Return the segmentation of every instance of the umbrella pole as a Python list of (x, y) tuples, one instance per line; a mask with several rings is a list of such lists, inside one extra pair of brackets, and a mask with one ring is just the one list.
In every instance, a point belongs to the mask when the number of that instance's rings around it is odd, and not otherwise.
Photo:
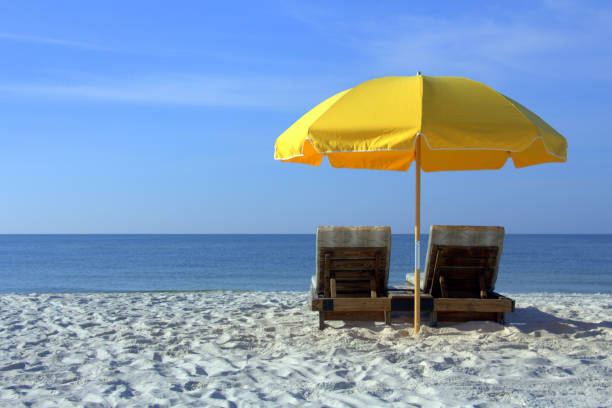
[(421, 139), (420, 135), (417, 135), (415, 153), (415, 187), (416, 191), (415, 198), (415, 259), (414, 282), (414, 334), (419, 333), (421, 324), (420, 319), (420, 212), (421, 174)]

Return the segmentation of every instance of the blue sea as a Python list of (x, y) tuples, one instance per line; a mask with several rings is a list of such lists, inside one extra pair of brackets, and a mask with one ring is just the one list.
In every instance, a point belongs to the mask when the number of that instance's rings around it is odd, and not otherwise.
[[(47, 293), (187, 290), (227, 290), (306, 291), (315, 269), (315, 235), (0, 235), (0, 293)], [(509, 235), (505, 239), (496, 290), (503, 293), (549, 292), (612, 293), (612, 235)], [(398, 285), (403, 283), (406, 273), (413, 273), (414, 235), (393, 235), (389, 284)], [(422, 239), (422, 247), (427, 248), (427, 234)], [(423, 263), (426, 251), (422, 251)]]

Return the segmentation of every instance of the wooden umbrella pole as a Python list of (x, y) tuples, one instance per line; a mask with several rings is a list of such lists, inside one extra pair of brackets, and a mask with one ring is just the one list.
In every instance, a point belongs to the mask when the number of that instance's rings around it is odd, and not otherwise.
[(421, 139), (420, 135), (417, 135), (415, 153), (415, 175), (416, 181), (415, 186), (416, 190), (415, 199), (415, 259), (414, 282), (414, 334), (419, 333), (421, 324), (420, 319), (420, 213), (421, 173)]

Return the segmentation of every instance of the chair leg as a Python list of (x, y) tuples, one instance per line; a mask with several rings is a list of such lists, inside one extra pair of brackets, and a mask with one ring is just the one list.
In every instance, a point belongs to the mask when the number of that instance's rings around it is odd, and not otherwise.
[(319, 330), (323, 330), (325, 328), (325, 324), (324, 322), (325, 318), (324, 313), (326, 312), (320, 311), (319, 314)]
[(389, 311), (385, 311), (384, 314), (385, 324), (387, 325), (391, 325), (391, 312)]
[(437, 313), (435, 312), (430, 312), (429, 314), (430, 320), (430, 324), (432, 327), (436, 327), (437, 325)]
[(503, 312), (499, 312), (498, 314), (497, 312), (497, 322), (502, 325), (505, 324), (505, 316)]

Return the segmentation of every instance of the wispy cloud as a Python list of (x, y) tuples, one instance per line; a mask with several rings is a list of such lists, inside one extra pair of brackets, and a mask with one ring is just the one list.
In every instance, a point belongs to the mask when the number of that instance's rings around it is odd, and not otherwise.
[[(71, 101), (112, 102), (146, 104), (189, 105), (227, 107), (246, 107), (289, 111), (294, 110), (301, 111), (319, 102), (335, 91), (344, 91), (343, 84), (354, 85), (345, 80), (328, 76), (302, 76), (296, 77), (285, 75), (229, 75), (168, 73), (133, 75), (93, 75), (89, 73), (77, 73), (62, 69), (45, 69), (45, 76), (52, 75), (47, 81), (20, 81), (0, 80), (0, 97), (7, 95), (26, 98), (44, 98)], [(193, 51), (187, 50), (155, 50), (150, 53), (141, 47), (136, 50), (106, 47), (90, 43), (47, 37), (5, 33), (0, 33), (0, 40), (12, 41), (106, 52), (167, 56), (185, 55), (190, 56), (197, 55), (206, 57), (211, 61), (237, 62), (267, 66), (278, 64), (280, 60), (249, 55), (242, 55), (221, 49), (214, 52), (201, 49)]]
[(612, 57), (607, 39), (612, 37), (612, 13), (609, 9), (590, 7), (588, 3), (542, 1), (529, 4), (529, 9), (488, 9), (487, 14), (477, 10), (465, 10), (460, 14), (451, 16), (402, 13), (359, 20), (360, 16), (341, 17), (324, 9), (301, 8), (287, 13), (314, 30), (328, 33), (328, 38), (365, 54), (371, 69), (380, 72), (392, 72), (412, 74), (419, 69), (434, 75), (446, 74), (495, 76), (502, 72), (524, 73), (539, 76), (562, 78), (578, 73), (593, 78), (612, 80)]
[[(439, 20), (428, 22), (427, 26), (436, 27), (434, 30), (392, 38), (383, 36), (382, 39), (369, 41), (368, 49), (382, 64), (400, 69), (413, 68), (417, 64), (422, 64), (424, 69), (452, 71), (465, 73), (476, 72), (491, 76), (504, 71), (511, 71), (539, 76), (563, 78), (573, 74), (581, 73), (592, 78), (612, 79), (611, 73), (602, 67), (611, 66), (612, 58), (593, 49), (593, 45), (602, 40), (601, 33), (551, 27), (546, 28), (521, 22), (475, 21), (460, 21)], [(415, 25), (420, 18), (405, 17), (405, 25)]]
[(562, 31), (548, 30), (513, 22), (504, 23), (488, 20), (475, 21), (465, 20), (447, 20), (410, 16), (405, 16), (400, 19), (400, 26), (416, 27), (420, 25), (433, 28), (424, 31), (391, 35), (383, 34), (377, 38), (366, 41), (367, 50), (383, 65), (400, 69), (419, 68), (427, 70), (455, 72), (473, 72), (488, 73), (503, 68), (521, 71), (532, 71), (534, 60), (539, 60), (544, 56), (548, 57), (572, 46), (576, 39), (570, 38)]
[(168, 57), (190, 58), (195, 57), (202, 57), (214, 61), (219, 61), (227, 63), (248, 64), (255, 64), (269, 66), (284, 64), (298, 66), (302, 64), (301, 60), (284, 56), (276, 58), (265, 56), (238, 53), (218, 47), (212, 48), (200, 44), (198, 47), (181, 47), (178, 43), (166, 48), (156, 45), (152, 49), (149, 44), (138, 43), (132, 44), (125, 43), (121, 45), (105, 45), (81, 41), (77, 41), (44, 36), (28, 35), (4, 32), (0, 32), (0, 41), (6, 41), (65, 48), (77, 51), (90, 51), (133, 56)]
[(39, 44), (59, 46), (76, 48), (94, 50), (103, 50), (104, 48), (97, 45), (85, 42), (67, 40), (49, 37), (26, 35), (12, 33), (0, 32), (0, 40), (22, 42), (35, 44)]
[(149, 104), (190, 105), (225, 107), (244, 107), (283, 110), (302, 110), (319, 102), (330, 95), (330, 89), (339, 91), (343, 90), (342, 85), (346, 81), (329, 77), (306, 77), (244, 76), (176, 75), (154, 75), (124, 78), (99, 78), (70, 83), (41, 83), (37, 84), (19, 83), (0, 83), (0, 96), (5, 95), (40, 98), (44, 97), (69, 100)]

